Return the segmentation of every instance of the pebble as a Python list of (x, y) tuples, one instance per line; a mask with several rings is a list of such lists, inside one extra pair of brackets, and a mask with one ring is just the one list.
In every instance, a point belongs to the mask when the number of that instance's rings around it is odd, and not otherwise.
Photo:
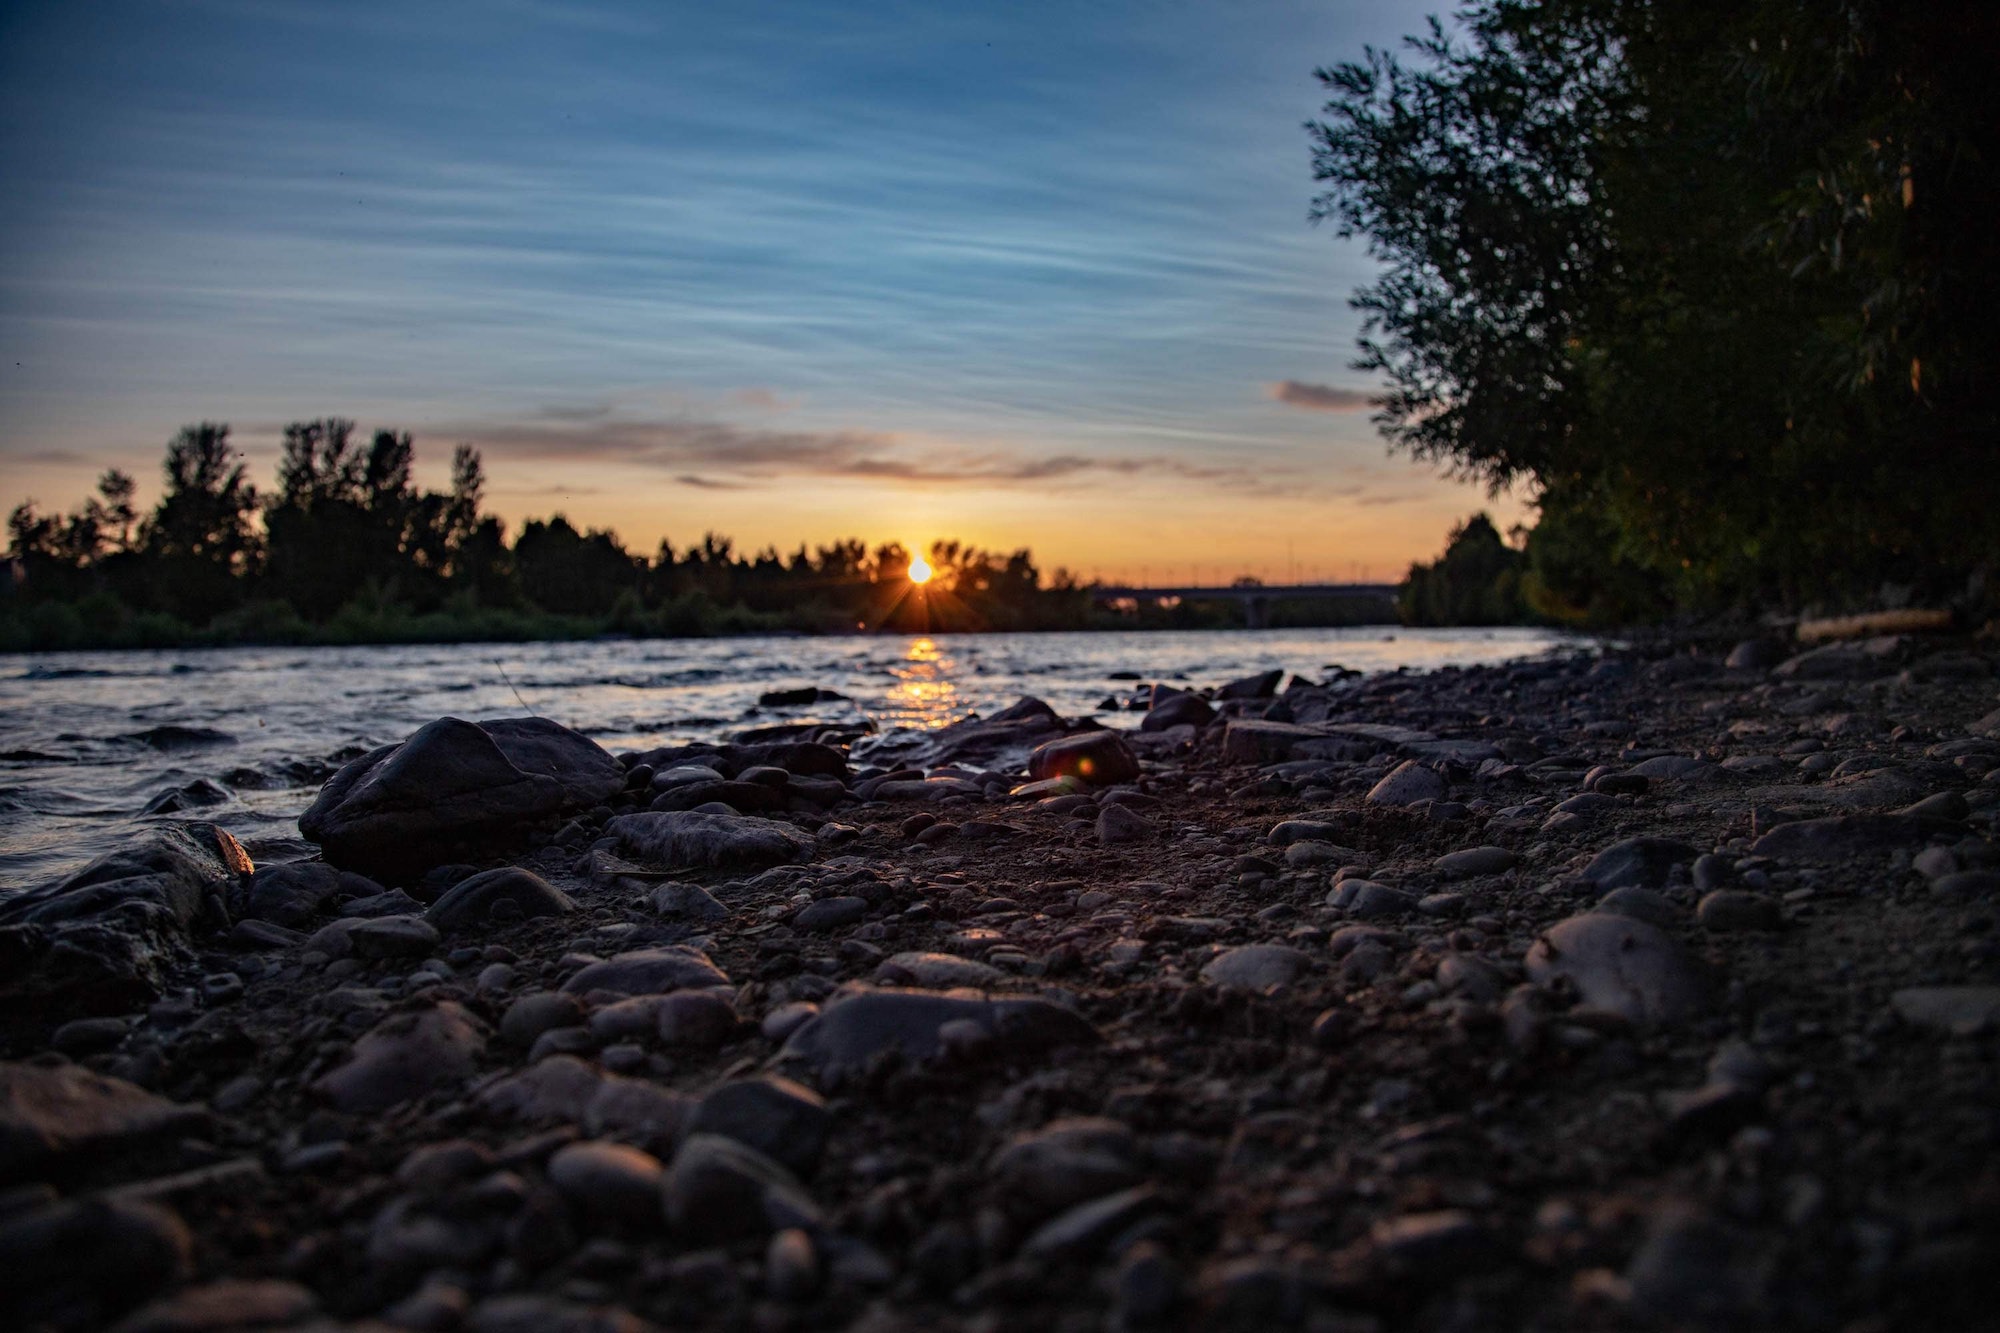
[(597, 991), (628, 995), (662, 994), (676, 990), (730, 985), (729, 978), (701, 951), (683, 944), (616, 954), (612, 958), (588, 964), (564, 982), (561, 991), (581, 996)]
[(545, 1032), (559, 1028), (577, 1026), (585, 1017), (585, 1008), (581, 1001), (572, 995), (555, 992), (539, 992), (520, 997), (512, 1002), (503, 1015), (499, 1027), (500, 1034), (505, 1041), (518, 1046), (530, 1046)]
[(1486, 845), (1463, 849), (1440, 856), (1432, 863), (1435, 869), (1451, 878), (1460, 878), (1502, 873), (1513, 868), (1520, 860), (1518, 853), (1496, 846)]
[(453, 932), (477, 928), (498, 915), (513, 920), (558, 916), (575, 910), (575, 902), (531, 871), (510, 866), (475, 874), (463, 880), (440, 897), (427, 911), (425, 919), (438, 930)]
[(316, 1082), (313, 1089), (340, 1110), (358, 1113), (380, 1111), (466, 1079), (471, 1075), (487, 1041), (485, 1026), (455, 1001), (446, 1001), (419, 1012), (395, 1014), (374, 1027), (356, 1043), (350, 1060)]
[(1603, 891), (1625, 887), (1657, 888), (1665, 884), (1674, 865), (1691, 862), (1696, 855), (1694, 849), (1676, 840), (1647, 836), (1622, 839), (1597, 853), (1580, 874)]
[(1212, 985), (1267, 994), (1283, 989), (1310, 966), (1311, 959), (1301, 951), (1282, 945), (1257, 944), (1240, 946), (1225, 950), (1207, 963), (1201, 971), (1202, 979)]
[(867, 899), (856, 896), (836, 896), (813, 902), (798, 912), (793, 919), (793, 925), (798, 929), (814, 931), (828, 931), (858, 924), (867, 916), (870, 905)]
[(967, 1037), (981, 1037), (994, 1048), (1029, 1053), (1057, 1045), (1097, 1041), (1097, 1031), (1072, 1009), (1040, 998), (978, 998), (962, 993), (866, 990), (848, 993), (827, 1004), (820, 1013), (793, 1033), (780, 1055), (784, 1061), (807, 1068), (824, 1083), (838, 1084), (885, 1051), (896, 1050), (913, 1063), (926, 1064), (947, 1054), (947, 1024), (967, 1025), (956, 1031), (961, 1049), (968, 1049)]
[(773, 1159), (800, 1177), (810, 1177), (818, 1168), (833, 1121), (822, 1096), (797, 1082), (776, 1075), (726, 1082), (711, 1090), (696, 1103), (685, 1125), (688, 1133), (721, 1134), (735, 1139)]
[(1394, 768), (1370, 789), (1365, 798), (1368, 804), (1402, 807), (1412, 806), (1422, 801), (1442, 798), (1448, 790), (1446, 782), (1435, 771), (1411, 759)]
[(627, 1145), (601, 1141), (588, 1141), (566, 1145), (551, 1156), (546, 1169), (549, 1181), (569, 1202), (587, 1215), (635, 1225), (657, 1223), (661, 1216), (661, 1198), (665, 1171), (660, 1161), (649, 1153)]
[(712, 1133), (690, 1133), (674, 1158), (663, 1188), (667, 1219), (681, 1234), (722, 1241), (761, 1236), (789, 1227), (816, 1228), (821, 1222), (817, 1206), (795, 1177), (779, 1163), (735, 1139)]
[(1783, 911), (1775, 899), (1760, 894), (1734, 890), (1716, 890), (1703, 896), (1697, 907), (1696, 920), (1707, 930), (1719, 933), (1778, 930), (1783, 926)]
[(1143, 1176), (1137, 1164), (1137, 1142), (1129, 1125), (1100, 1116), (1055, 1120), (1039, 1130), (1016, 1136), (994, 1157), (992, 1178), (1019, 1211), (1037, 1220), (1063, 1210), (1139, 1184)]
[(1531, 981), (1544, 986), (1561, 979), (1574, 985), (1585, 1004), (1614, 1013), (1641, 1029), (1683, 1022), (1705, 1008), (1708, 987), (1691, 962), (1669, 936), (1644, 921), (1608, 913), (1591, 913), (1563, 920), (1543, 934), (1529, 951), (1525, 964)]
[(354, 953), (362, 958), (381, 959), (428, 957), (438, 946), (441, 939), (438, 929), (415, 915), (385, 915), (357, 921), (349, 927), (348, 937)]

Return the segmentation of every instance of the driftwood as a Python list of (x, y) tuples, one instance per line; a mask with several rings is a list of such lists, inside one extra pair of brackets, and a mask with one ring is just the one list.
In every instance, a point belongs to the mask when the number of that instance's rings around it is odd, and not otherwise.
[(1953, 625), (1953, 615), (1949, 610), (1912, 608), (1831, 618), (1803, 619), (1796, 625), (1796, 638), (1803, 644), (1840, 639), (1947, 630)]

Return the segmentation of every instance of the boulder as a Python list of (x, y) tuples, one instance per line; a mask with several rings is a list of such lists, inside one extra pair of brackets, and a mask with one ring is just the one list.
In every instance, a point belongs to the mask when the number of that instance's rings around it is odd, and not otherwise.
[(1173, 691), (1163, 695), (1156, 689), (1151, 706), (1140, 722), (1140, 730), (1147, 732), (1160, 732), (1179, 725), (1205, 726), (1215, 718), (1215, 712), (1208, 702), (1198, 695), (1182, 691)]
[(1072, 775), (1095, 786), (1110, 786), (1135, 780), (1140, 773), (1138, 760), (1124, 740), (1114, 731), (1091, 731), (1069, 736), (1040, 745), (1030, 754), (1027, 767), (1031, 780), (1040, 781)]
[(211, 824), (187, 823), (148, 828), (124, 848), (100, 857), (61, 881), (0, 900), (0, 1012), (20, 1016), (50, 1012), (72, 1017), (127, 1011), (159, 997), (175, 964), (187, 961), (190, 936), (201, 922), (225, 925), (224, 898), (253, 870), (248, 856), (233, 836)]
[(330, 779), (298, 823), (303, 836), (320, 845), (328, 862), (383, 877), (414, 877), (447, 861), (487, 858), (497, 849), (521, 844), (536, 826), (564, 813), (596, 804), (623, 790), (625, 772), (608, 753), (584, 736), (545, 719), (530, 717), (472, 723), (448, 716), (427, 724), (401, 743), (380, 748), (346, 765)]

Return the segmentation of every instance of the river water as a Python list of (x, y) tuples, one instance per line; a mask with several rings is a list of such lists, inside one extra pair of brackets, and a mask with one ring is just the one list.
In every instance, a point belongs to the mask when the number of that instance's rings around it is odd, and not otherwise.
[[(532, 711), (578, 729), (615, 751), (690, 740), (717, 740), (751, 727), (801, 719), (928, 729), (1035, 694), (1067, 716), (1090, 713), (1107, 697), (1137, 688), (1114, 672), (1205, 686), (1276, 667), (1319, 680), (1334, 665), (1367, 672), (1489, 663), (1543, 653), (1576, 642), (1558, 634), (1526, 629), (1444, 630), (1371, 627), (1354, 629), (755, 638), (340, 648), (248, 648), (0, 656), (0, 893), (40, 884), (82, 864), (149, 819), (208, 818), (236, 833), (260, 862), (305, 856), (294, 822), (341, 755), (391, 742), (442, 714), (475, 720)], [(801, 685), (836, 691), (847, 698), (804, 708), (760, 708), (760, 694)], [(194, 789), (179, 813), (147, 814), (147, 806), (182, 787)], [(1104, 712), (1108, 726), (1137, 725), (1137, 712)]]

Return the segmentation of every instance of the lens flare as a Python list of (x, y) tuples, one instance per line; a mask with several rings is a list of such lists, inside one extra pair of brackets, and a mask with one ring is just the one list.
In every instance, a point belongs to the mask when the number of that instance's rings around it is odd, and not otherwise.
[(908, 579), (914, 584), (921, 585), (929, 582), (933, 578), (934, 570), (920, 555), (912, 560), (908, 569)]

